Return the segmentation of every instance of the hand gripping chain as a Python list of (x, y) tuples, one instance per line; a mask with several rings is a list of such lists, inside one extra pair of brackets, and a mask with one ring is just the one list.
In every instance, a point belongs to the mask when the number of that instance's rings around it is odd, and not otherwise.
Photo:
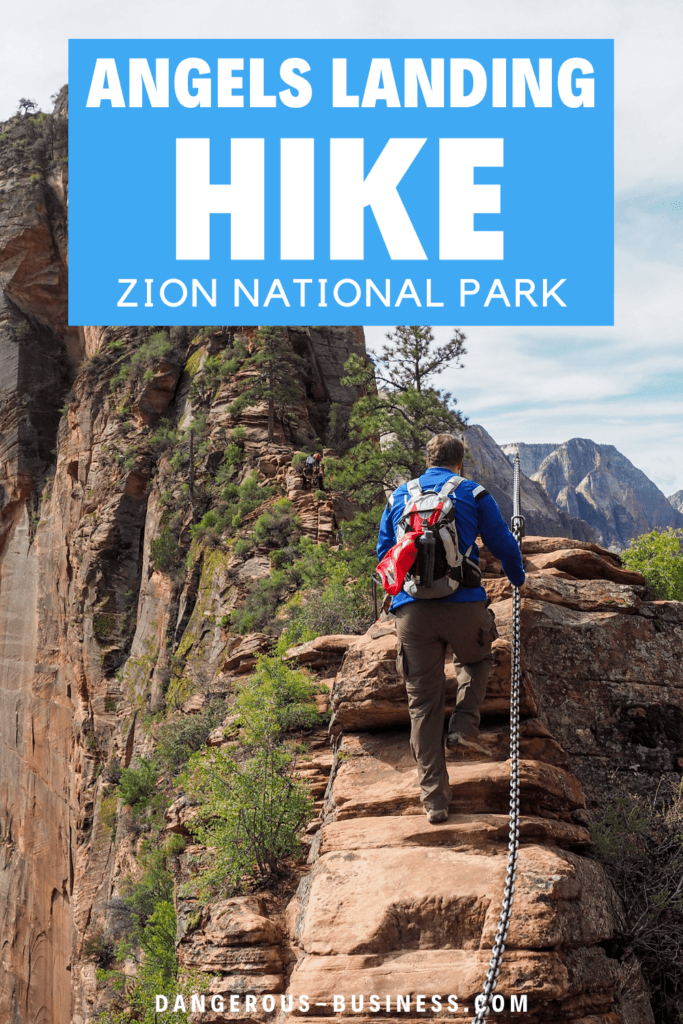
[[(501, 913), (488, 970), (483, 988), (475, 1003), (477, 1011), (472, 1024), (483, 1024), (491, 1011), (491, 1000), (496, 987), (510, 922), (514, 896), (519, 840), (519, 795), (520, 787), (519, 764), (519, 699), (521, 668), (520, 617), (521, 598), (519, 588), (513, 587), (512, 652), (510, 709), (510, 796), (508, 861)], [(524, 529), (524, 521), (520, 506), (520, 457), (517, 451), (514, 460), (513, 504), (512, 531), (520, 548)]]

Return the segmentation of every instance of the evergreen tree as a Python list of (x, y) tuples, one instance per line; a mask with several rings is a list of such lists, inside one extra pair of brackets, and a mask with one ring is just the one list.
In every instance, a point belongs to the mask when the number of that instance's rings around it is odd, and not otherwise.
[(247, 368), (252, 367), (258, 371), (252, 382), (232, 404), (230, 412), (234, 416), (265, 401), (268, 406), (268, 441), (274, 441), (275, 415), (279, 417), (284, 430), (287, 413), (303, 399), (300, 371), (303, 360), (293, 351), (285, 328), (265, 326), (258, 329), (255, 336), (255, 351), (243, 365)]
[(360, 516), (354, 532), (364, 529), (362, 525), (366, 520), (368, 533), (377, 525), (386, 497), (400, 482), (420, 475), (425, 469), (425, 446), (430, 437), (441, 432), (458, 433), (465, 428), (465, 420), (457, 410), (451, 394), (433, 387), (431, 383), (435, 375), (449, 366), (462, 366), (465, 335), (457, 329), (445, 345), (435, 346), (432, 328), (425, 326), (401, 326), (387, 334), (387, 342), (373, 360), (354, 355), (345, 364), (347, 376), (342, 383), (364, 387), (367, 393), (355, 403), (349, 423), (354, 443), (334, 472), (334, 484), (349, 493), (365, 515)]

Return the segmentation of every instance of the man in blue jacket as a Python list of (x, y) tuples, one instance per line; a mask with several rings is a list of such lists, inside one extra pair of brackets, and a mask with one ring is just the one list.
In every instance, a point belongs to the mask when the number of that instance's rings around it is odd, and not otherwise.
[[(486, 593), (481, 585), (466, 587), (461, 584), (451, 595), (434, 599), (417, 598), (402, 590), (393, 599), (391, 609), (397, 620), (398, 647), (397, 666), (406, 682), (411, 724), (411, 749), (417, 764), (423, 807), (431, 824), (447, 820), (451, 795), (446, 764), (443, 737), (445, 713), (445, 655), (447, 644), (452, 647), (459, 670), (457, 704), (448, 724), (446, 745), (450, 748), (488, 753), (477, 741), (480, 713), (492, 664), (491, 643), (497, 636), (494, 615), (487, 606)], [(452, 496), (460, 550), (464, 555), (471, 546), (470, 558), (478, 564), (478, 551), (475, 542), (478, 533), (494, 556), (498, 558), (514, 586), (522, 586), (525, 578), (520, 551), (493, 498), (478, 483), (462, 479)], [(422, 491), (440, 490), (449, 478), (461, 476), (465, 445), (452, 434), (438, 434), (426, 446), (428, 470), (418, 479)], [(377, 552), (380, 561), (396, 542), (396, 529), (409, 500), (408, 485), (404, 483), (393, 492), (381, 519)]]

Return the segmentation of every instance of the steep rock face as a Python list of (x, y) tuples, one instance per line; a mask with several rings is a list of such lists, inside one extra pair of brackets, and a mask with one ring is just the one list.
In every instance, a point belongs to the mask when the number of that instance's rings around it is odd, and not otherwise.
[(670, 495), (667, 499), (674, 509), (675, 509), (683, 514), (683, 490), (677, 490), (674, 494)]
[[(467, 452), (464, 470), (465, 474), (481, 483), (492, 495), (500, 507), (504, 519), (509, 522), (512, 515), (513, 470), (510, 462), (504, 453), (505, 449), (499, 446), (481, 425), (473, 425), (468, 428), (465, 436)], [(583, 540), (593, 540), (594, 535), (590, 525), (573, 513), (569, 514), (555, 504), (541, 486), (529, 478), (526, 470), (522, 464), (521, 491), (522, 512), (525, 518), (527, 533), (545, 536), (566, 536)]]
[[(590, 524), (599, 542), (617, 552), (629, 546), (631, 539), (651, 530), (683, 527), (683, 515), (643, 472), (639, 470), (613, 446), (597, 444), (589, 439), (573, 438), (546, 455), (532, 473), (532, 479), (539, 483), (556, 505), (572, 517), (580, 517)], [(539, 460), (544, 446), (520, 445), (520, 451), (526, 451), (527, 465)], [(503, 449), (510, 452), (516, 447), (507, 444)]]
[(499, 447), (511, 461), (516, 452), (519, 450), (521, 470), (528, 477), (532, 477), (544, 460), (561, 445), (554, 443), (521, 443), (517, 444), (504, 444)]

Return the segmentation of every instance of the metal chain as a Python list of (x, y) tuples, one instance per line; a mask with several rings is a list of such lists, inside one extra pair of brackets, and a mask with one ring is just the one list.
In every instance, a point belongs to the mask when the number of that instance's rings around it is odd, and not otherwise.
[[(521, 670), (521, 653), (520, 620), (521, 600), (519, 588), (513, 586), (512, 645), (510, 712), (510, 796), (508, 857), (506, 878), (500, 918), (494, 942), (488, 971), (482, 991), (475, 1001), (476, 1015), (472, 1024), (483, 1024), (491, 1011), (491, 1002), (497, 983), (511, 917), (514, 897), (519, 841), (519, 803), (520, 783), (519, 760), (519, 701)], [(512, 531), (520, 548), (524, 529), (524, 519), (521, 513), (520, 490), (520, 457), (518, 451), (514, 457), (513, 504)]]

